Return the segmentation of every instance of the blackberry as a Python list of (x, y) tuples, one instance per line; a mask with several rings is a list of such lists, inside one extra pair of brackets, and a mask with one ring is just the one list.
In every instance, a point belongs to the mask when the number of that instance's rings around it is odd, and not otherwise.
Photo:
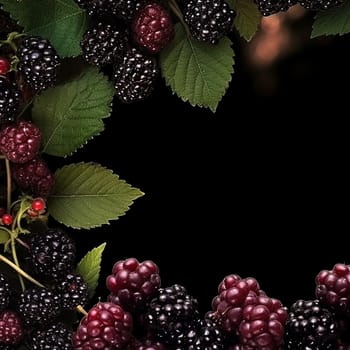
[(316, 297), (325, 305), (332, 308), (337, 312), (346, 314), (350, 312), (350, 269), (348, 265), (342, 264), (336, 264), (331, 271), (326, 270), (320, 271), (316, 278)]
[(338, 326), (334, 317), (330, 311), (322, 306), (318, 300), (309, 301), (299, 300), (291, 306), (289, 315), (285, 329), (285, 347), (289, 350), (302, 350), (306, 349), (311, 350), (330, 350), (335, 348), (335, 340)]
[(56, 286), (56, 288), (61, 299), (61, 306), (63, 309), (74, 310), (78, 306), (85, 306), (87, 302), (88, 298), (88, 285), (84, 280), (82, 276), (75, 274), (71, 273), (66, 275), (63, 280), (59, 282)]
[(0, 56), (0, 76), (6, 76), (10, 69), (10, 65), (9, 61), (5, 58)]
[(7, 35), (12, 32), (21, 32), (22, 28), (11, 18), (9, 14), (1, 9), (0, 10), (0, 39), (6, 39)]
[(127, 37), (124, 30), (119, 29), (114, 26), (100, 22), (90, 29), (91, 30), (86, 31), (81, 42), (81, 46), (84, 59), (89, 63), (96, 66), (102, 66), (113, 63), (115, 60), (119, 60), (123, 57), (126, 50), (127, 42)]
[(5, 310), (0, 313), (0, 344), (7, 345), (15, 345), (19, 344), (22, 339), (24, 335), (24, 331), (21, 319), (17, 313), (11, 310)]
[(242, 320), (239, 326), (239, 332), (240, 344), (244, 347), (259, 350), (271, 350), (278, 349), (282, 346), (284, 333), (284, 328), (288, 315), (287, 310), (283, 306), (279, 300), (267, 297), (263, 292), (259, 292), (259, 294), (249, 300), (246, 301), (242, 314)]
[(167, 288), (161, 288), (158, 290), (158, 294), (150, 303), (147, 311), (144, 316), (145, 325), (151, 332), (155, 333), (157, 338), (160, 340), (171, 344), (175, 342), (179, 334), (183, 334), (186, 329), (189, 329), (190, 325), (198, 319), (198, 301), (188, 294), (186, 290), (183, 286), (176, 284)]
[(41, 133), (39, 128), (32, 123), (21, 119), (18, 123), (9, 125), (0, 130), (0, 150), (11, 162), (16, 163), (25, 163), (36, 157), (39, 151), (41, 139)]
[(33, 195), (35, 197), (40, 197), (47, 198), (51, 192), (55, 182), (54, 177), (50, 170), (44, 161), (40, 157), (36, 157), (31, 160), (23, 164), (12, 164), (12, 176), (14, 180), (17, 184), (23, 191)]
[(38, 36), (29, 36), (24, 38), (17, 50), (17, 56), (19, 60), (18, 66), (18, 70), (22, 75), (25, 82), (35, 90), (38, 91), (44, 90), (53, 85), (56, 81), (58, 67), (60, 66), (60, 60), (55, 49), (48, 40)]
[(116, 94), (120, 101), (124, 103), (130, 103), (142, 100), (149, 96), (153, 90), (158, 74), (158, 69), (156, 59), (148, 56), (133, 48), (131, 48), (126, 54), (121, 62), (114, 65), (114, 85), (116, 90)]
[(337, 7), (342, 5), (346, 0), (300, 0), (298, 1), (300, 5), (307, 9), (314, 10), (327, 10), (333, 7)]
[(133, 37), (136, 43), (149, 52), (153, 54), (160, 52), (173, 37), (174, 33), (174, 27), (169, 14), (167, 10), (158, 3), (152, 2), (145, 5), (136, 15), (133, 21), (132, 27)]
[(18, 309), (23, 319), (24, 325), (30, 327), (39, 326), (43, 326), (49, 323), (55, 319), (60, 312), (61, 308), (59, 296), (54, 291), (43, 288), (33, 287), (35, 288), (27, 289), (21, 293), (19, 298), (18, 305)]
[(89, 15), (96, 17), (116, 17), (121, 18), (128, 21), (132, 19), (135, 13), (145, 4), (147, 0), (75, 0), (78, 5), (83, 8), (87, 10)]
[(292, 6), (296, 4), (299, 0), (254, 0), (260, 12), (263, 16), (268, 16), (279, 12), (286, 11)]
[(43, 329), (39, 329), (32, 332), (30, 341), (32, 350), (74, 350), (72, 339), (72, 331), (69, 329), (63, 323), (51, 324), (48, 328)]
[(184, 350), (182, 349), (191, 350), (223, 350), (227, 348), (226, 340), (223, 332), (219, 329), (217, 324), (213, 321), (209, 319), (199, 320), (198, 323), (193, 323), (192, 327), (182, 334), (178, 336), (175, 342), (175, 350)]
[(10, 302), (10, 286), (7, 278), (5, 274), (0, 273), (0, 312), (7, 308)]
[(236, 333), (239, 325), (242, 319), (243, 306), (252, 298), (255, 298), (259, 291), (259, 286), (257, 282), (254, 278), (248, 278), (242, 279), (237, 275), (229, 275), (221, 282), (218, 288), (219, 295), (214, 298), (212, 302), (212, 308), (221, 325), (224, 330), (230, 333)]
[(73, 344), (75, 350), (98, 350), (102, 349), (107, 350), (114, 350), (121, 349), (128, 344), (131, 339), (132, 325), (132, 315), (125, 311), (118, 305), (107, 302), (100, 302), (90, 309), (87, 316), (82, 319), (76, 331), (73, 336)]
[(233, 26), (233, 21), (236, 15), (235, 11), (229, 7), (226, 1), (222, 0), (189, 0), (185, 3), (184, 12), (184, 19), (187, 24), (192, 35), (197, 40), (213, 44), (217, 43), (220, 39), (231, 31)]
[(15, 84), (10, 82), (6, 77), (0, 75), (0, 126), (3, 124), (14, 121), (18, 110), (20, 105), (20, 93)]
[(29, 241), (30, 251), (30, 256), (35, 272), (54, 279), (64, 276), (73, 270), (73, 265), (75, 261), (75, 255), (76, 249), (73, 241), (63, 230), (57, 229), (50, 229), (44, 233), (33, 234)]
[(117, 304), (122, 306), (124, 310), (130, 311), (141, 310), (145, 308), (146, 304), (156, 293), (160, 285), (160, 281), (159, 270), (157, 266), (154, 262), (148, 260), (140, 263), (136, 258), (130, 258), (123, 261), (119, 261), (115, 263), (112, 270), (112, 274), (107, 277), (106, 282), (106, 286), (113, 293), (109, 296), (109, 300)]
[(161, 343), (156, 341), (148, 340), (148, 339), (137, 343), (135, 347), (134, 347), (131, 349), (138, 350), (166, 350), (166, 347)]

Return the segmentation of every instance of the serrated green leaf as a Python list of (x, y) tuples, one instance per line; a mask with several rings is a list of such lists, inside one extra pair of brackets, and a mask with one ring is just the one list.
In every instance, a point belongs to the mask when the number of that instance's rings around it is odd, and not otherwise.
[(134, 200), (143, 195), (141, 191), (129, 185), (110, 170), (105, 168), (98, 164), (81, 162), (77, 164), (71, 164), (57, 170), (55, 174), (55, 184), (52, 195), (48, 199), (48, 208), (50, 213), (53, 218), (67, 226), (75, 228), (83, 228), (88, 229), (100, 226), (116, 219), (127, 211)]
[(234, 25), (239, 33), (245, 40), (250, 41), (255, 34), (258, 28), (261, 19), (261, 15), (256, 5), (253, 0), (228, 0), (229, 5), (236, 11), (236, 17), (234, 21)]
[(27, 1), (1, 0), (2, 6), (4, 10), (10, 13), (12, 18), (16, 20), (20, 25), (24, 27), (25, 32), (29, 34), (41, 36), (50, 40), (60, 56), (64, 57), (77, 56), (81, 53), (80, 42), (83, 35), (87, 28), (87, 14), (76, 4), (74, 0), (37, 0)]
[(92, 298), (98, 285), (98, 281), (101, 267), (102, 255), (106, 245), (106, 243), (104, 243), (99, 246), (95, 248), (90, 251), (82, 258), (78, 264), (76, 269), (76, 273), (82, 276), (84, 280), (88, 285), (89, 298)]
[(0, 228), (0, 244), (5, 244), (10, 238), (10, 237), (7, 231), (4, 230)]
[(313, 38), (324, 35), (335, 35), (337, 34), (342, 35), (346, 34), (350, 32), (350, 1), (346, 1), (343, 6), (330, 9), (326, 11), (321, 11), (316, 14), (311, 35), (311, 38)]
[(76, 79), (48, 90), (36, 97), (32, 112), (32, 116), (35, 123), (40, 129), (42, 133), (42, 151), (48, 154), (58, 156), (66, 156), (72, 153), (85, 144), (88, 140), (97, 135), (104, 129), (104, 124), (102, 120), (110, 115), (111, 111), (111, 106), (114, 93), (114, 87), (103, 74), (99, 73), (97, 68), (93, 67), (89, 67)]
[(160, 66), (167, 85), (171, 87), (172, 91), (184, 100), (189, 102), (192, 106), (208, 107), (214, 112), (227, 89), (233, 73), (234, 53), (231, 47), (231, 42), (228, 38), (224, 38), (216, 45), (212, 45), (200, 42), (188, 35), (182, 25), (179, 22), (175, 27), (175, 36), (171, 43), (160, 53)]

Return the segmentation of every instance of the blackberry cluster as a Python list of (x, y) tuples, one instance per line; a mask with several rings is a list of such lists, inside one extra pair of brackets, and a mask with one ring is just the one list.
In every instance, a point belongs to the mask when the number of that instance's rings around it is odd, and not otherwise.
[(50, 229), (43, 233), (33, 233), (29, 241), (30, 253), (31, 261), (35, 272), (43, 276), (50, 277), (56, 280), (72, 271), (75, 260), (75, 253), (76, 249), (73, 240), (63, 231), (59, 229)]
[(184, 13), (184, 19), (187, 24), (192, 35), (197, 40), (213, 44), (217, 43), (220, 39), (231, 31), (233, 26), (233, 21), (236, 15), (235, 11), (231, 9), (226, 1), (222, 0), (189, 0), (185, 2)]
[(17, 50), (17, 56), (19, 60), (18, 66), (18, 70), (22, 75), (25, 82), (35, 90), (38, 91), (44, 90), (53, 85), (56, 81), (58, 68), (60, 65), (60, 60), (55, 49), (48, 40), (37, 36), (29, 36), (24, 38)]
[(114, 65), (114, 84), (116, 91), (116, 95), (123, 103), (130, 103), (143, 100), (151, 94), (154, 88), (154, 85), (159, 73), (156, 60), (152, 57), (146, 55), (134, 48), (131, 48), (126, 54), (121, 62)]
[(334, 316), (328, 309), (324, 308), (318, 300), (307, 301), (299, 300), (291, 306), (285, 329), (285, 347), (289, 350), (302, 350), (306, 349), (315, 350), (328, 350), (335, 349), (338, 326)]
[(58, 324), (53, 324), (46, 328), (42, 329), (35, 330), (31, 335), (30, 344), (32, 350), (74, 350), (72, 339), (72, 332), (67, 326), (62, 323), (56, 323)]
[(20, 104), (20, 93), (15, 84), (10, 82), (5, 76), (0, 76), (0, 126), (6, 123), (12, 122), (15, 120), (17, 111), (18, 111)]
[(10, 302), (10, 286), (7, 278), (5, 274), (0, 273), (0, 312), (6, 309), (8, 306)]
[(300, 5), (307, 9), (314, 10), (327, 10), (333, 7), (341, 6), (346, 0), (299, 0)]
[(156, 294), (160, 284), (160, 279), (158, 266), (153, 262), (148, 260), (141, 263), (136, 259), (130, 258), (123, 261), (119, 261), (115, 263), (112, 270), (112, 274), (107, 277), (106, 282), (106, 286), (111, 293), (108, 300), (123, 307), (123, 309), (131, 312), (145, 309), (148, 301)]
[(104, 66), (108, 64), (112, 64), (115, 60), (119, 60), (123, 56), (127, 46), (127, 37), (125, 33), (125, 29), (120, 29), (112, 25), (99, 22), (85, 33), (81, 42), (81, 46), (84, 59), (91, 64), (97, 66)]
[(268, 16), (279, 12), (286, 11), (292, 6), (296, 4), (299, 0), (254, 0), (259, 10), (263, 16)]

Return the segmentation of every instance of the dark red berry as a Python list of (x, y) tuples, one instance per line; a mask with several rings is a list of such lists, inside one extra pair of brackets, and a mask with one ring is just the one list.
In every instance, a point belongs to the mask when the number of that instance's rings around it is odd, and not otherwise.
[(22, 120), (16, 124), (9, 125), (0, 130), (0, 150), (11, 162), (16, 163), (25, 163), (34, 158), (38, 154), (40, 146), (41, 138), (41, 133), (39, 128), (32, 123), (27, 121)]
[(43, 198), (37, 198), (33, 199), (31, 206), (32, 209), (37, 212), (40, 212), (44, 210), (46, 206), (45, 202)]
[(149, 340), (145, 340), (137, 343), (135, 348), (133, 349), (138, 350), (166, 350), (166, 346), (161, 343), (156, 341)]
[(24, 331), (23, 329), (22, 322), (18, 314), (13, 311), (9, 310), (4, 311), (0, 312), (0, 344), (13, 345), (17, 345), (22, 339), (24, 335)]
[(116, 262), (113, 267), (112, 274), (107, 277), (106, 283), (107, 287), (111, 292), (110, 300), (117, 304), (122, 306), (126, 311), (131, 311), (143, 309), (146, 305), (147, 301), (151, 299), (156, 293), (160, 285), (159, 269), (155, 263), (149, 260), (139, 263), (137, 259), (133, 258), (130, 258), (123, 261)]
[(8, 72), (10, 68), (10, 65), (7, 59), (2, 57), (0, 57), (0, 75), (7, 75)]
[(137, 14), (134, 19), (132, 27), (133, 35), (134, 40), (141, 46), (153, 54), (161, 51), (172, 38), (174, 34), (174, 28), (168, 11), (158, 3), (152, 2), (143, 7)]
[(38, 196), (46, 198), (51, 193), (54, 183), (54, 177), (50, 170), (44, 161), (38, 157), (36, 157), (28, 162), (21, 164), (13, 164), (12, 169), (12, 175), (14, 180), (17, 184), (23, 191), (31, 194), (35, 196)]
[(124, 311), (119, 305), (107, 302), (102, 302), (95, 305), (82, 320), (73, 336), (73, 343), (75, 350), (114, 350), (121, 349), (128, 344), (132, 335), (132, 318), (130, 313)]
[(3, 224), (4, 225), (8, 226), (12, 224), (13, 220), (13, 219), (12, 215), (6, 213), (2, 215), (1, 220)]

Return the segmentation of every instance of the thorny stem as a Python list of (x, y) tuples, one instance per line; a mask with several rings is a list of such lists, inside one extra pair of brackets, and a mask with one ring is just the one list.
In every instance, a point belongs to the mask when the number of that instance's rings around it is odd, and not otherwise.
[(0, 254), (0, 260), (2, 261), (11, 267), (22, 276), (24, 277), (34, 284), (42, 288), (45, 288), (45, 286), (43, 285), (28, 274), (20, 268), (14, 263), (8, 259), (4, 256)]
[(178, 5), (175, 0), (169, 0), (169, 5), (171, 9), (178, 18), (182, 24), (186, 31), (187, 35), (190, 35), (188, 27), (184, 20), (183, 15)]
[(8, 159), (6, 157), (5, 159), (6, 173), (7, 191), (7, 210), (8, 214), (10, 212), (11, 204), (11, 191), (12, 193), (11, 172), (10, 163)]

